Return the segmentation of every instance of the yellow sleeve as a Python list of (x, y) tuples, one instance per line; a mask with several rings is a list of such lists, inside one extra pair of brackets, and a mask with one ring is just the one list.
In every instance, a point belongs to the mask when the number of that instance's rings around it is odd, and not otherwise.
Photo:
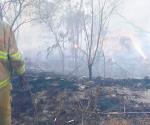
[(18, 50), (15, 38), (14, 32), (12, 31), (10, 31), (10, 36), (8, 44), (9, 44), (8, 47), (8, 51), (9, 61), (11, 61), (11, 64), (14, 71), (19, 75), (23, 75), (25, 72), (25, 67), (23, 59), (22, 61), (22, 56), (20, 52)]

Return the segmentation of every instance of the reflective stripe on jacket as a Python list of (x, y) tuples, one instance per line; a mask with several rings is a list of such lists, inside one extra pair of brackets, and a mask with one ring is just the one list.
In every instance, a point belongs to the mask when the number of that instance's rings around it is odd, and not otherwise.
[(14, 71), (19, 75), (20, 75), (24, 74), (25, 70), (25, 66), (23, 61), (22, 58), (21, 54), (18, 50), (15, 38), (15, 36), (9, 25), (2, 21), (0, 21), (0, 88), (4, 86), (10, 82), (10, 68), (9, 70), (10, 64), (13, 71)]

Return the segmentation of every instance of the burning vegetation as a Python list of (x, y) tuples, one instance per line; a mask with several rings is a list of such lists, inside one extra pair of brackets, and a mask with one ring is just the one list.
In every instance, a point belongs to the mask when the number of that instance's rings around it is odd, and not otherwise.
[[(16, 84), (14, 85), (13, 108), (13, 114), (14, 124), (17, 125), (23, 124), (34, 125), (32, 124), (39, 125), (73, 125), (109, 125), (143, 125), (149, 125), (149, 117), (150, 111), (149, 112), (150, 102), (145, 102), (141, 100), (148, 98), (143, 94), (147, 92), (146, 87), (150, 86), (150, 81), (148, 78), (142, 79), (100, 79), (99, 77), (91, 80), (85, 77), (80, 78), (74, 77), (59, 76), (55, 74), (49, 73), (43, 73), (39, 74), (35, 73), (30, 73), (27, 77), (28, 80), (31, 81), (31, 89), (33, 93), (32, 95), (27, 91), (18, 91), (20, 87)], [(14, 80), (17, 81), (17, 79)]]

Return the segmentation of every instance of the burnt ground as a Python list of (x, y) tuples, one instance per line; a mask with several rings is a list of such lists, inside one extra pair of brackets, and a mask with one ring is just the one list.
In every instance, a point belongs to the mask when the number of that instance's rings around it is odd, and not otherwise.
[[(122, 112), (125, 110), (126, 112), (130, 111), (137, 112), (150, 111), (150, 105), (144, 103), (135, 101), (139, 95), (134, 93), (134, 99), (130, 99), (130, 95), (125, 92), (119, 91), (125, 89), (123, 88), (128, 88), (134, 91), (150, 89), (150, 81), (148, 77), (146, 77), (143, 79), (114, 79), (108, 78), (104, 80), (103, 78), (99, 77), (95, 78), (91, 81), (84, 77), (79, 78), (75, 77), (65, 76), (52, 73), (48, 73), (44, 72), (38, 73), (33, 72), (27, 74), (26, 78), (29, 82), (32, 93), (29, 92), (31, 91), (23, 90), (19, 83), (18, 77), (14, 77), (13, 83), (13, 101), (12, 105), (13, 109), (13, 121), (15, 125), (71, 125), (79, 125), (83, 123), (87, 125), (95, 125), (99, 122), (104, 123), (102, 122), (111, 117), (127, 119), (145, 118), (149, 118), (149, 114), (134, 114), (112, 115), (114, 116), (104, 114), (102, 113), (115, 112)], [(123, 108), (126, 107), (126, 109)]]

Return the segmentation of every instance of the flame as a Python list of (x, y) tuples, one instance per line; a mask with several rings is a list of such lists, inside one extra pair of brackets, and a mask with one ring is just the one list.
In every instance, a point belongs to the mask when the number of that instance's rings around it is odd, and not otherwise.
[(74, 48), (76, 48), (76, 49), (80, 47), (76, 44), (74, 44)]

